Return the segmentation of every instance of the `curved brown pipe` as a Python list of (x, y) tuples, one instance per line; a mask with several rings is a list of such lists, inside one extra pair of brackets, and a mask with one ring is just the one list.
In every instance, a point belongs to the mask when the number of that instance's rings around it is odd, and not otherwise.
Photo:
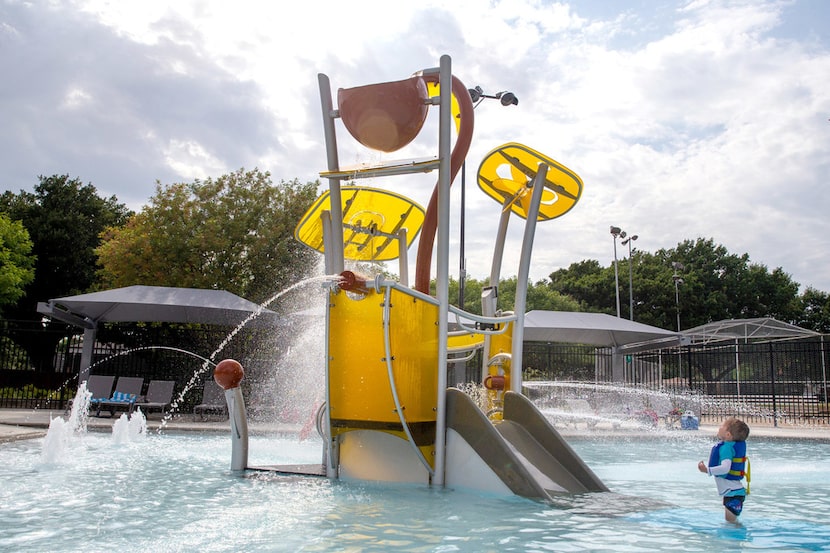
[[(471, 143), (473, 131), (473, 103), (467, 87), (453, 75), (452, 80), (452, 92), (458, 102), (460, 115), (460, 125), (457, 139), (451, 154), (450, 167), (450, 183), (453, 182), (465, 159)], [(426, 211), (425, 218), (421, 232), (416, 260), (415, 289), (425, 294), (429, 294), (431, 260), (437, 226), (438, 182), (436, 184)], [(438, 82), (438, 74), (423, 76), (427, 82)]]

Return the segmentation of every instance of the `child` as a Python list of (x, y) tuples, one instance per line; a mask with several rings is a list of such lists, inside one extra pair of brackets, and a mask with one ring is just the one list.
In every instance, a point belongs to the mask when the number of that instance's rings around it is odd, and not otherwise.
[[(712, 449), (709, 460), (708, 466), (701, 460), (698, 465), (699, 471), (714, 476), (718, 491), (723, 498), (723, 504), (725, 508), (725, 518), (728, 522), (735, 523), (742, 510), (744, 500), (749, 491), (749, 462), (746, 456), (746, 440), (749, 434), (749, 428), (746, 423), (734, 417), (730, 417), (724, 421), (718, 430), (717, 436), (720, 441)], [(747, 489), (741, 483), (745, 475), (747, 479)]]

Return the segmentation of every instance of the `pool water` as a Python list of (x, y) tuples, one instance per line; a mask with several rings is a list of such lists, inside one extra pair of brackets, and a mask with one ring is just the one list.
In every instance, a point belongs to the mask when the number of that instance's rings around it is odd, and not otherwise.
[[(824, 442), (749, 440), (753, 480), (740, 527), (724, 523), (721, 503), (711, 478), (697, 471), (697, 461), (707, 458), (713, 439), (696, 432), (675, 431), (644, 438), (575, 438), (568, 441), (613, 492), (606, 494), (589, 494), (546, 503), (514, 497), (496, 497), (468, 491), (358, 483), (250, 472), (242, 476), (229, 471), (231, 441), (228, 435), (152, 434), (124, 443), (105, 433), (89, 433), (74, 439), (59, 459), (49, 462), (42, 457), (43, 439), (0, 444), (0, 551), (157, 551), (306, 551), (310, 552), (405, 551), (431, 552), (572, 551), (830, 551), (830, 444)], [(320, 460), (321, 443), (284, 437), (252, 437), (249, 464), (286, 464), (316, 462)]]

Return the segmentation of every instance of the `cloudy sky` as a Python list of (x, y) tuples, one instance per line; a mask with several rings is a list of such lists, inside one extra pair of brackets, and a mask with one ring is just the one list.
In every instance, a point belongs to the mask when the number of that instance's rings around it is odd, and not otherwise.
[[(578, 172), (586, 184), (579, 204), (565, 216), (539, 225), (531, 275), (534, 281), (584, 258), (613, 263), (612, 224), (640, 237), (633, 245), (650, 253), (687, 239), (708, 238), (771, 269), (782, 267), (799, 285), (830, 291), (830, 27), (830, 2), (819, 0), (583, 0), (568, 2), (521, 0), (424, 0), (417, 2), (307, 0), (289, 4), (262, 1), (0, 0), (0, 186), (4, 190), (31, 190), (39, 175), (70, 174), (139, 211), (153, 194), (157, 180), (164, 184), (217, 176), (244, 167), (271, 171), (275, 180), (315, 180), (326, 165), (316, 74), (327, 73), (334, 88), (402, 79), (419, 70), (437, 66), (441, 54), (451, 55), (454, 74), (469, 87), (480, 85), (487, 94), (509, 89), (520, 99), (516, 107), (485, 101), (476, 110), (475, 133), (467, 164), (467, 264), (471, 277), (488, 276), (499, 207), (476, 188), (472, 176), (485, 153), (505, 142), (522, 142)], [(388, 184), (426, 206), (434, 174)], [(341, 131), (341, 162), (373, 162), (379, 155), (353, 146)], [(518, 272), (514, 246), (502, 266), (505, 277)], [(434, 152), (433, 134), (415, 147)], [(457, 240), (450, 255), (455, 277), (458, 270)], [(510, 241), (518, 245), (520, 224), (512, 224)], [(458, 208), (453, 208), (453, 236), (457, 236)], [(386, 181), (365, 184), (387, 187)]]

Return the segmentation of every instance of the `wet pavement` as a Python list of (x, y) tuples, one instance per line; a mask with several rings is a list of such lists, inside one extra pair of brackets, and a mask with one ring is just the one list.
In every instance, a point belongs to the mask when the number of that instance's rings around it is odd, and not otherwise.
[[(0, 409), (0, 443), (24, 439), (33, 439), (45, 436), (51, 420), (58, 417), (67, 418), (63, 410), (7, 409)], [(230, 424), (227, 418), (212, 416), (205, 420), (191, 414), (182, 414), (174, 416), (165, 421), (159, 413), (151, 413), (146, 416), (148, 431), (156, 431), (161, 427), (172, 432), (230, 432)], [(302, 427), (298, 424), (252, 421), (248, 424), (250, 434), (299, 434)], [(87, 427), (89, 431), (110, 431), (120, 416), (117, 412), (114, 417), (106, 416), (97, 417), (88, 416)]]
[[(64, 412), (44, 409), (8, 409), (0, 409), (0, 443), (24, 439), (36, 439), (45, 436), (52, 418), (66, 417)], [(667, 434), (692, 432), (709, 435), (715, 435), (718, 424), (700, 424), (699, 430), (661, 429), (656, 430), (637, 426), (625, 426), (618, 428), (601, 424), (592, 427), (582, 424), (556, 426), (558, 431), (565, 437), (588, 435), (593, 436), (612, 436), (629, 435), (661, 437)], [(190, 414), (179, 414), (165, 421), (158, 412), (147, 415), (147, 431), (156, 431), (161, 427), (172, 432), (230, 432), (230, 424), (226, 418), (214, 416), (204, 421)], [(817, 440), (830, 442), (830, 425), (781, 425), (777, 427), (771, 424), (750, 423), (751, 438), (802, 439)], [(258, 421), (254, 419), (248, 422), (250, 435), (299, 434), (302, 430), (302, 425), (280, 422)], [(111, 431), (113, 425), (120, 415), (116, 413), (115, 417), (88, 417), (87, 428), (91, 431)]]

